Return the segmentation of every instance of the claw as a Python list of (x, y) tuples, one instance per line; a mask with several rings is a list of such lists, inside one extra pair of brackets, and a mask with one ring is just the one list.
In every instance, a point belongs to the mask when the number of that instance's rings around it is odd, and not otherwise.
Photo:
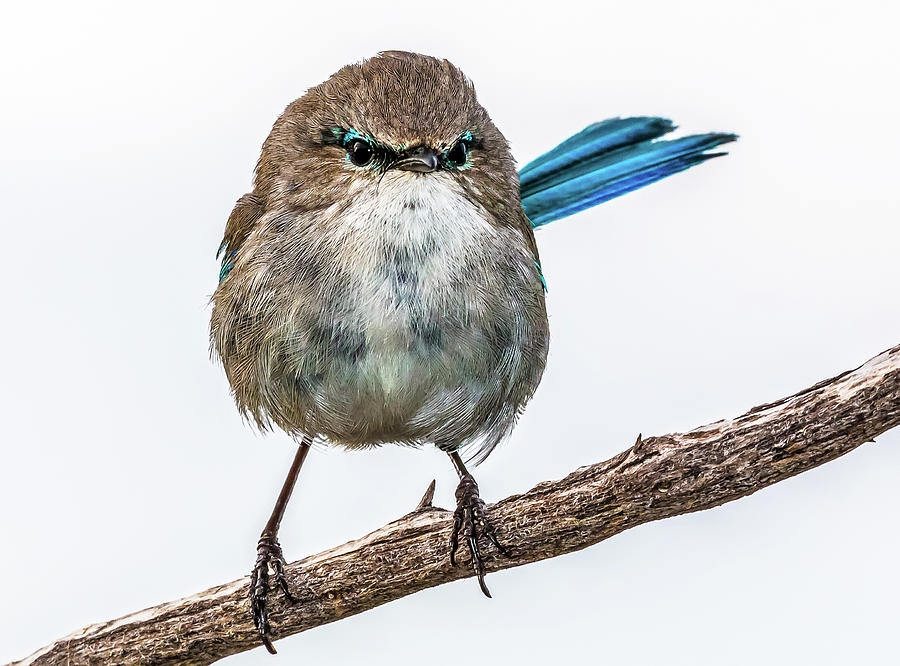
[(272, 562), (275, 572), (275, 579), (288, 602), (292, 605), (298, 603), (298, 599), (291, 593), (289, 587), (284, 570), (284, 561), (282, 557), (273, 560)]
[(493, 527), (490, 523), (485, 522), (483, 527), (484, 529), (484, 534), (488, 539), (491, 542), (501, 555), (507, 558), (511, 557), (511, 552), (497, 540)]
[(458, 546), (458, 533), (462, 524), (462, 518), (458, 508), (454, 513), (454, 523), (449, 543), (450, 549), (449, 557), (451, 566), (457, 566), (455, 556)]
[(251, 575), (249, 594), (252, 615), (255, 627), (263, 644), (269, 653), (277, 654), (271, 639), (271, 627), (267, 605), (270, 586), (270, 566), (274, 574), (274, 581), (282, 591), (288, 601), (293, 604), (298, 601), (290, 591), (284, 569), (285, 564), (281, 548), (276, 538), (262, 535), (258, 543), (257, 550), (258, 556)]
[(511, 557), (510, 552), (503, 546), (498, 542), (495, 535), (491, 532), (486, 532), (486, 535), (489, 540), (495, 547), (501, 555), (507, 558)]
[(452, 566), (456, 566), (456, 552), (458, 548), (460, 533), (466, 539), (474, 570), (481, 590), (488, 598), (492, 596), (485, 582), (485, 567), (477, 541), (483, 537), (492, 543), (502, 555), (509, 557), (509, 552), (499, 542), (485, 514), (484, 503), (479, 496), (477, 483), (468, 473), (461, 478), (456, 494), (458, 506), (454, 513), (454, 523), (449, 542), (450, 549), (449, 558)]
[(484, 578), (485, 575), (483, 563), (478, 547), (476, 538), (472, 535), (467, 537), (470, 553), (472, 557), (474, 569), (478, 580), (479, 585), (484, 595), (492, 599), (492, 595), (486, 585)]

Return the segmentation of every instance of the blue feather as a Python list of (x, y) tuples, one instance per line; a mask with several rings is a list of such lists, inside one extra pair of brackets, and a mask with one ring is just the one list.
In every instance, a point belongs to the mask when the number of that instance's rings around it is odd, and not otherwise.
[(724, 153), (707, 152), (722, 144), (736, 140), (736, 134), (711, 133), (664, 141), (655, 140), (676, 128), (670, 120), (654, 117), (616, 118), (593, 124), (523, 167), (520, 172), (520, 189), (522, 205), (534, 228), (575, 213), (649, 184)]
[(219, 283), (221, 283), (229, 273), (234, 266), (233, 260), (236, 255), (236, 251), (227, 252), (227, 243), (223, 242), (218, 251), (216, 256), (217, 260), (222, 255), (221, 266), (219, 277)]

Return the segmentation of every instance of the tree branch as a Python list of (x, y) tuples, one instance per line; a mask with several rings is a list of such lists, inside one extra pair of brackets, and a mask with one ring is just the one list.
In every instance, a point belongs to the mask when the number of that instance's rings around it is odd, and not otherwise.
[[(782, 400), (757, 407), (737, 419), (720, 421), (685, 433), (642, 439), (612, 459), (576, 470), (561, 480), (541, 483), (525, 493), (504, 499), (488, 509), (502, 542), (511, 546), (512, 557), (505, 559), (485, 548), (488, 571), (517, 566), (582, 549), (636, 525), (720, 505), (832, 460), (900, 423), (900, 344), (854, 369)], [(459, 568), (450, 567), (446, 549), (452, 523), (451, 512), (431, 506), (429, 491), (415, 511), (362, 538), (289, 565), (287, 575), (300, 603), (286, 607), (276, 595), (272, 618), (277, 636), (283, 637), (352, 615), (423, 589), (473, 575), (467, 558)], [(203, 665), (260, 645), (252, 625), (247, 600), (248, 577), (108, 622), (92, 625), (58, 640), (15, 665), (130, 663)]]

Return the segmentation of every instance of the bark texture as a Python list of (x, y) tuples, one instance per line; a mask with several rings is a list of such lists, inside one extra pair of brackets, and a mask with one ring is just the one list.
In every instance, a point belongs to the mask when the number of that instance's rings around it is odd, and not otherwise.
[[(513, 550), (510, 559), (500, 558), (492, 548), (483, 549), (488, 571), (517, 566), (579, 550), (642, 523), (709, 508), (744, 496), (840, 456), (900, 423), (900, 344), (854, 369), (776, 402), (756, 407), (738, 418), (720, 421), (686, 432), (642, 439), (610, 460), (578, 469), (561, 480), (544, 482), (522, 494), (507, 498), (487, 508), (501, 540)], [(473, 575), (466, 550), (460, 549), (461, 567), (451, 568), (446, 554), (453, 513), (431, 506), (429, 492), (416, 510), (362, 538), (288, 565), (287, 576), (300, 603), (285, 607), (279, 594), (274, 597), (272, 622), (279, 639), (360, 612), (420, 590)], [(232, 654), (261, 645), (252, 626), (247, 597), (248, 577), (111, 621), (92, 625), (58, 640), (15, 664), (208, 664)]]

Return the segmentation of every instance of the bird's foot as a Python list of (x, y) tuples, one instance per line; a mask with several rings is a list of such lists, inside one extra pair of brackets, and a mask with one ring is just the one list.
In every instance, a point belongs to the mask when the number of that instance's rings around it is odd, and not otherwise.
[(277, 653), (272, 643), (271, 630), (267, 605), (270, 586), (270, 577), (274, 577), (274, 582), (282, 591), (286, 599), (292, 604), (297, 602), (296, 598), (291, 594), (284, 571), (285, 563), (281, 547), (276, 537), (264, 535), (260, 538), (257, 547), (257, 559), (251, 575), (249, 593), (251, 609), (254, 624), (266, 649), (272, 654)]
[(492, 597), (484, 581), (485, 571), (478, 544), (479, 539), (485, 538), (493, 544), (501, 554), (508, 557), (509, 553), (498, 541), (491, 525), (487, 520), (484, 501), (480, 498), (477, 484), (471, 474), (464, 474), (456, 491), (457, 507), (454, 513), (454, 523), (450, 541), (450, 563), (456, 567), (455, 557), (460, 535), (467, 542), (472, 562), (481, 590), (488, 598)]

